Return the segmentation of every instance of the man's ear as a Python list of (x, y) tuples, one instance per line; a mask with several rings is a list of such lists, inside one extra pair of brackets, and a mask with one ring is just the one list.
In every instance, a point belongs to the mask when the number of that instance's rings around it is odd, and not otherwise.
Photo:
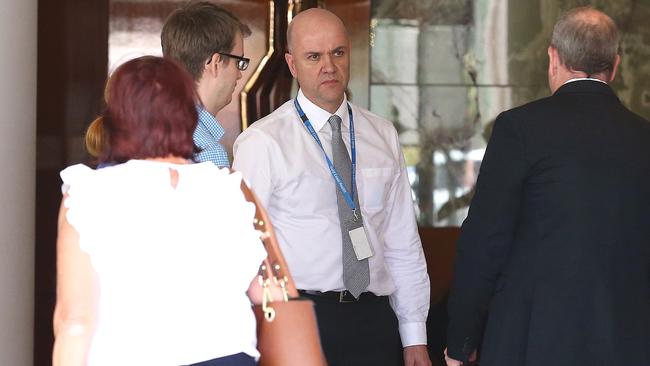
[(615, 60), (613, 68), (610, 76), (608, 82), (612, 82), (614, 79), (616, 75), (619, 64), (620, 66), (620, 62), (621, 60), (620, 55), (617, 54)]
[(292, 54), (288, 53), (285, 53), (285, 60), (293, 77), (297, 79), (297, 75), (295, 66)]
[(213, 78), (216, 78), (219, 73), (222, 66), (220, 63), (222, 57), (219, 53), (214, 53), (211, 58), (209, 63), (204, 64), (204, 69), (203, 76), (207, 75)]
[(549, 59), (548, 74), (550, 79), (554, 78), (558, 73), (559, 63), (559, 58), (557, 52), (557, 50), (551, 46), (549, 46), (547, 50), (548, 55)]

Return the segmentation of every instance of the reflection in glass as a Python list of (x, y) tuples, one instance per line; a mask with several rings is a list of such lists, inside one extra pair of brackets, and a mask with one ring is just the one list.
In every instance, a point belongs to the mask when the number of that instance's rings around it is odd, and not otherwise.
[(492, 0), (375, 0), (371, 2), (370, 45), (370, 110), (394, 122), (400, 137), (412, 186), (419, 224), (423, 226), (459, 226), (466, 216), (475, 183), (494, 119), (502, 111), (548, 95), (546, 51), (553, 25), (561, 11), (588, 3), (610, 14), (621, 28), (621, 52), (623, 61), (613, 86), (625, 104), (646, 118), (650, 117), (650, 68), (650, 28), (643, 25), (650, 14), (650, 3), (627, 0), (614, 2), (596, 1), (526, 0), (522, 1)]
[(376, 1), (373, 5), (371, 64), (371, 109), (395, 123), (404, 151), (415, 200), (418, 219), (421, 226), (458, 226), (467, 214), (467, 209), (486, 144), (484, 131), (489, 128), (490, 122), (499, 111), (510, 106), (511, 88), (507, 87), (506, 56), (506, 7), (497, 3), (461, 1), (453, 2), (418, 2)]

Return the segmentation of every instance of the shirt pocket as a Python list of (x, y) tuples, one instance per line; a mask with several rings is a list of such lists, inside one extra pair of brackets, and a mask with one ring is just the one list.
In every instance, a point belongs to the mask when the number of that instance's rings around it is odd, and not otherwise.
[(399, 171), (395, 168), (390, 167), (388, 168), (366, 168), (360, 169), (361, 182), (360, 193), (360, 204), (369, 212), (380, 210), (386, 206), (390, 189)]

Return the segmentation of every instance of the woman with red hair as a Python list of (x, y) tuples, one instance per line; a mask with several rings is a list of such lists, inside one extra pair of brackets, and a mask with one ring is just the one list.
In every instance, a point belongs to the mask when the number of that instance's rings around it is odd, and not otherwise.
[(84, 165), (74, 165), (61, 172), (64, 194), (59, 216), (57, 248), (57, 301), (54, 319), (55, 343), (53, 355), (54, 365), (219, 365), (254, 365), (257, 357), (254, 316), (246, 293), (261, 293), (254, 280), (266, 253), (253, 226), (254, 206), (246, 201), (240, 189), (241, 177), (211, 163), (190, 164), (195, 149), (192, 138), (197, 119), (195, 87), (189, 74), (172, 61), (157, 57), (147, 56), (130, 61), (118, 68), (112, 76), (106, 111), (103, 116), (103, 132), (107, 148), (102, 150), (99, 160), (116, 164), (99, 170), (94, 170)]

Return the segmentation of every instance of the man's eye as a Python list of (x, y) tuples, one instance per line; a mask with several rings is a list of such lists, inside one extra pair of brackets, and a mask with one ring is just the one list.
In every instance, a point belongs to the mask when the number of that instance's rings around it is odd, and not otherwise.
[(335, 52), (334, 50), (334, 55), (338, 57), (340, 57), (344, 55), (346, 53), (342, 50), (336, 50)]
[(307, 56), (308, 60), (317, 61), (319, 59), (319, 55), (313, 54)]

